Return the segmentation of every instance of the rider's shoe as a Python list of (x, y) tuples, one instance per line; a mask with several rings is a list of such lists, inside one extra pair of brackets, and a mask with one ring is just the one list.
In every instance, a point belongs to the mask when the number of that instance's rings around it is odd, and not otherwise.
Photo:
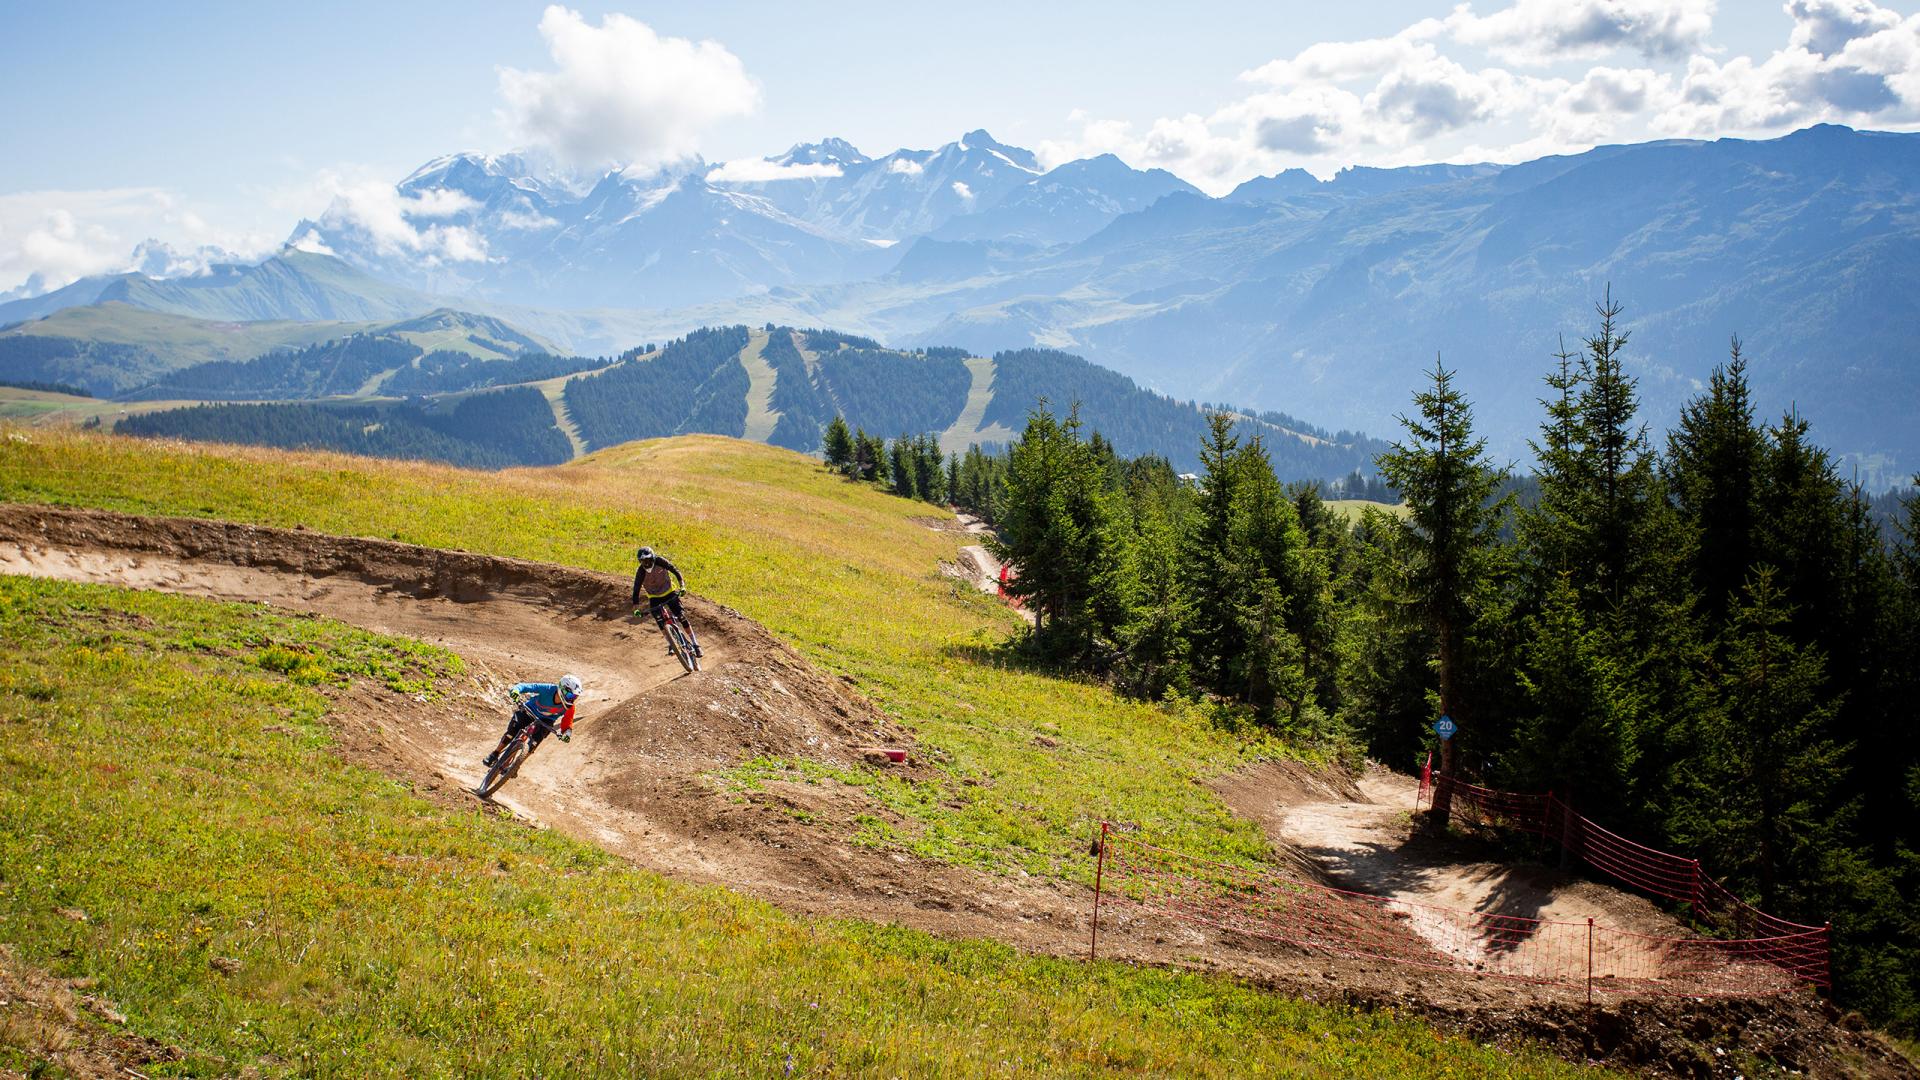
[(483, 760), (483, 765), (490, 768), (498, 762), (498, 750), (488, 754)]
[(703, 651), (701, 647), (697, 642), (692, 647), (693, 655), (697, 658), (703, 658)]

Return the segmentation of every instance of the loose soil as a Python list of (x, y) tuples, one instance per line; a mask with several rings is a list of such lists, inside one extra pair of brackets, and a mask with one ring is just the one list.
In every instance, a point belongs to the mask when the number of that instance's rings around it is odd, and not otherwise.
[[(143, 1076), (186, 1057), (178, 1048), (120, 1031), (124, 1018), (107, 1002), (91, 993), (92, 979), (57, 980), (17, 958), (10, 948), (0, 943), (0, 1051), (9, 1051), (33, 1061), (36, 1071), (50, 1065), (55, 1075), (97, 1080)], [(24, 1080), (30, 1074), (17, 1072), (0, 1063), (0, 1080)], [(69, 917), (84, 919), (85, 914), (69, 909)]]
[[(263, 603), (440, 644), (465, 658), (470, 672), (451, 696), (430, 703), (364, 684), (342, 694), (334, 716), (344, 757), (395, 776), (444, 806), (509, 811), (680, 879), (735, 888), (799, 913), (888, 921), (948, 936), (990, 937), (1042, 954), (1086, 955), (1092, 903), (1085, 887), (1062, 881), (988, 874), (851, 843), (857, 816), (870, 814), (909, 830), (852, 785), (771, 781), (754, 791), (732, 790), (713, 774), (757, 757), (803, 758), (847, 768), (867, 767), (874, 746), (907, 749), (900, 773), (910, 781), (934, 781), (936, 766), (918, 756), (911, 733), (882, 714), (845, 682), (820, 671), (761, 627), (727, 608), (690, 596), (687, 612), (706, 649), (703, 671), (683, 674), (650, 622), (630, 618), (629, 580), (575, 569), (395, 543), (220, 522), (0, 504), (0, 571)], [(1609, 998), (1590, 1011), (1575, 991), (1322, 954), (1108, 904), (1100, 916), (1101, 957), (1233, 974), (1295, 996), (1423, 1013), (1442, 1028), (1503, 1044), (1538, 1038), (1564, 1053), (1664, 1074), (1729, 1077), (1743, 1054), (1816, 1075), (1920, 1076), (1897, 1052), (1810, 996), (1720, 1000)], [(1365, 874), (1368, 861), (1341, 846), (1360, 834), (1316, 825), (1315, 803), (1358, 802), (1345, 779), (1272, 764), (1224, 780), (1218, 788), (1235, 809), (1276, 829), (1277, 851), (1304, 874)], [(503, 688), (513, 681), (552, 679), (570, 670), (587, 682), (572, 744), (549, 740), (487, 806), (470, 792), (508, 715)], [(1637, 901), (1613, 895), (1604, 911), (1627, 911)], [(1384, 778), (1368, 784), (1397, 807)]]

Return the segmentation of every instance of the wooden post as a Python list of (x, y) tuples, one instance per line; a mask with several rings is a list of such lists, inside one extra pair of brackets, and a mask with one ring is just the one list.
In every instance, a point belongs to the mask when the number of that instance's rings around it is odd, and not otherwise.
[(1104, 864), (1106, 860), (1109, 830), (1108, 823), (1102, 821), (1101, 827), (1096, 875), (1096, 892), (1092, 923), (1089, 956), (1090, 961), (1097, 959), (1097, 942), (1103, 881)]
[(1592, 1003), (1593, 969), (1593, 945), (1594, 923), (1593, 917), (1589, 916), (1587, 920), (1588, 927), (1587, 940), (1587, 1006), (1591, 1011)]

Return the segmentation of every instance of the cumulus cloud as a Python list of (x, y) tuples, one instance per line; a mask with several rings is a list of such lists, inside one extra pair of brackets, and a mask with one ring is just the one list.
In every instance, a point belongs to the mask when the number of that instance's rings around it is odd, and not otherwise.
[(332, 171), (322, 171), (318, 186), (332, 194), (332, 201), (319, 222), (323, 233), (353, 233), (364, 239), (379, 256), (415, 258), (428, 266), (446, 262), (478, 262), (488, 258), (484, 238), (464, 224), (420, 224), (458, 216), (479, 208), (476, 202), (462, 193), (446, 189), (431, 189), (403, 194), (390, 183), (371, 179), (349, 179)]
[(960, 199), (970, 201), (973, 197), (973, 193), (968, 185), (961, 181), (956, 180), (951, 183), (951, 189)]
[(216, 259), (248, 259), (269, 253), (275, 245), (269, 236), (215, 226), (173, 192), (157, 188), (112, 189), (28, 192), (0, 195), (0, 290), (30, 295), (58, 288), (90, 275), (145, 269), (176, 275), (199, 272)]
[(700, 135), (716, 121), (753, 112), (759, 104), (759, 89), (738, 58), (719, 43), (661, 36), (646, 24), (623, 14), (607, 14), (595, 27), (575, 11), (556, 5), (547, 7), (538, 25), (555, 67), (537, 72), (503, 67), (498, 73), (502, 121), (516, 137), (547, 149), (567, 163), (588, 169), (614, 165), (649, 170), (694, 155)]
[(1789, 42), (1791, 46), (1823, 57), (1840, 53), (1850, 42), (1897, 27), (1901, 20), (1897, 13), (1876, 6), (1868, 0), (1789, 0), (1785, 7), (1795, 23)]
[(762, 159), (741, 159), (724, 163), (708, 172), (707, 179), (717, 183), (755, 183), (839, 177), (843, 175), (843, 169), (836, 163), (796, 163), (784, 164)]
[(888, 171), (892, 174), (918, 176), (924, 172), (924, 165), (917, 161), (902, 157), (896, 157), (889, 162)]
[(1483, 18), (1464, 5), (1443, 21), (1448, 34), (1463, 44), (1484, 48), (1515, 64), (1537, 64), (1572, 58), (1596, 58), (1618, 49), (1630, 49), (1648, 57), (1683, 58), (1702, 47), (1711, 31), (1717, 0), (1522, 0)]
[(1920, 15), (1905, 17), (1870, 0), (1781, 0), (1793, 27), (1772, 53), (1732, 56), (1712, 42), (1716, 0), (1514, 0), (1509, 4), (1461, 5), (1445, 17), (1414, 22), (1391, 36), (1319, 43), (1241, 73), (1247, 92), (1212, 109), (1140, 123), (1075, 113), (1068, 118), (1078, 131), (1036, 147), (1047, 164), (1108, 152), (1140, 166), (1161, 166), (1216, 194), (1250, 177), (1299, 166), (1324, 177), (1349, 164), (1385, 166), (1437, 161), (1517, 161), (1548, 154), (1579, 152), (1596, 144), (1666, 137), (1771, 137), (1817, 121), (1886, 128), (1920, 127)]

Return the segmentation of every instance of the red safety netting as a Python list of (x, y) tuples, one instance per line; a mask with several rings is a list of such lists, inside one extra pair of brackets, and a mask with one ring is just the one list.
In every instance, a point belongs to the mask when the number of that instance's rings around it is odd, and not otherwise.
[(1825, 932), (1750, 940), (1655, 937), (1584, 921), (1555, 921), (1484, 911), (1461, 910), (1343, 890), (1198, 858), (1122, 836), (1104, 824), (1094, 928), (1096, 945), (1101, 903), (1129, 905), (1194, 925), (1335, 954), (1533, 982), (1585, 986), (1591, 992), (1697, 996), (1752, 996), (1784, 992), (1807, 982), (1825, 982)]
[[(1627, 839), (1580, 815), (1554, 794), (1536, 795), (1496, 791), (1451, 778), (1423, 776), (1416, 798), (1416, 810), (1439, 783), (1450, 783), (1452, 812), (1487, 825), (1525, 831), (1551, 839), (1576, 858), (1617, 881), (1651, 895), (1688, 904), (1695, 917), (1721, 933), (1728, 942), (1751, 946), (1750, 955), (1765, 955), (1796, 978), (1824, 986), (1829, 984), (1828, 929), (1801, 924), (1766, 914), (1748, 904), (1701, 870), (1698, 861), (1654, 849)], [(1767, 942), (1780, 942), (1778, 950), (1768, 950)]]

